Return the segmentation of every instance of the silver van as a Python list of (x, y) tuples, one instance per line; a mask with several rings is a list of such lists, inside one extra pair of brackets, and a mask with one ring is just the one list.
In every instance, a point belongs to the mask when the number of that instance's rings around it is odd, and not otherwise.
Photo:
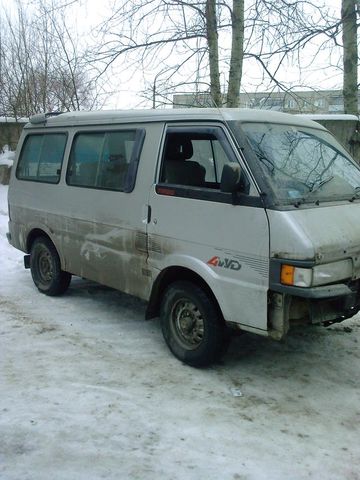
[(267, 111), (228, 109), (181, 109), (156, 111), (106, 111), (35, 115), (25, 127), (19, 143), (9, 188), (9, 243), (25, 253), (25, 266), (30, 268), (35, 285), (43, 294), (56, 295), (64, 293), (74, 274), (148, 300), (146, 318), (160, 317), (163, 334), (170, 349), (177, 358), (193, 366), (207, 365), (219, 359), (227, 342), (229, 327), (281, 340), (292, 324), (319, 323), (327, 325), (353, 316), (360, 308), (360, 168), (323, 126), (305, 118)]

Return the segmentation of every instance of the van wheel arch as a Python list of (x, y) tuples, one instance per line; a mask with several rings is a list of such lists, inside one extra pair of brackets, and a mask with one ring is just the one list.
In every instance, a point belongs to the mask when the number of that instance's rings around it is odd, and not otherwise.
[(44, 230), (36, 228), (32, 230), (29, 234), (27, 238), (26, 247), (26, 253), (30, 253), (31, 251), (32, 246), (35, 240), (40, 237), (46, 237), (54, 246), (56, 248), (51, 238)]
[(159, 316), (161, 303), (164, 294), (168, 286), (172, 283), (179, 281), (187, 281), (193, 283), (203, 289), (206, 294), (210, 297), (217, 310), (219, 316), (225, 324), (220, 306), (213, 292), (205, 280), (201, 276), (189, 269), (182, 267), (173, 266), (165, 269), (159, 274), (153, 285), (146, 312), (146, 319), (148, 320)]

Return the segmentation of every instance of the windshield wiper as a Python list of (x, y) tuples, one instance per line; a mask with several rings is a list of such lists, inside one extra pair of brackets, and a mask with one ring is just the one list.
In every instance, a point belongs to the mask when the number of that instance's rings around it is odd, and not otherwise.
[(317, 184), (314, 183), (310, 189), (311, 194), (312, 193), (315, 192), (321, 188), (323, 186), (329, 182), (334, 179), (334, 176), (331, 176), (326, 179), (323, 180)]

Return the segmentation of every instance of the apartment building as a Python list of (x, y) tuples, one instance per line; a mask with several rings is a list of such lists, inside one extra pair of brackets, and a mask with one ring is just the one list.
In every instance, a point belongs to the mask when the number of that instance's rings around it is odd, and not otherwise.
[[(297, 114), (297, 113), (318, 114), (335, 114), (344, 113), (343, 95), (341, 90), (324, 90), (320, 91), (310, 90), (308, 91), (284, 92), (248, 92), (240, 94), (240, 107), (245, 108), (253, 108), (274, 110)], [(178, 94), (173, 96), (173, 107), (178, 108), (201, 107), (214, 107), (213, 103), (209, 93), (205, 92), (196, 93)], [(358, 97), (360, 105), (360, 92)], [(226, 102), (224, 97), (224, 106), (226, 106)]]

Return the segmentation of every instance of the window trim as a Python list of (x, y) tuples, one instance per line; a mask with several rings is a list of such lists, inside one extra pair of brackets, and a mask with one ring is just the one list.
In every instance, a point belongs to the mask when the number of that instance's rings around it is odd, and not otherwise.
[(226, 131), (223, 124), (193, 124), (185, 125), (166, 124), (164, 131), (160, 157), (160, 163), (155, 184), (155, 190), (157, 194), (171, 196), (196, 199), (197, 200), (204, 200), (221, 203), (237, 204), (247, 206), (263, 207), (263, 202), (260, 196), (252, 195), (240, 192), (238, 192), (234, 195), (222, 192), (218, 189), (209, 188), (205, 186), (201, 187), (186, 185), (180, 185), (172, 183), (167, 183), (161, 180), (162, 179), (166, 149), (166, 139), (168, 134), (176, 133), (203, 134), (214, 135), (220, 143), (229, 161), (239, 163), (246, 178), (250, 188), (253, 183), (246, 168), (240, 162), (236, 149), (233, 148), (229, 139)]
[[(65, 156), (66, 147), (68, 142), (69, 134), (67, 131), (54, 131), (46, 132), (48, 131), (38, 132), (30, 132), (32, 131), (26, 133), (26, 134), (21, 145), (21, 149), (17, 163), (16, 167), (15, 176), (17, 180), (22, 181), (40, 183), (51, 185), (58, 185), (61, 180), (61, 176), (63, 168)], [(45, 137), (50, 135), (61, 135), (65, 137), (65, 140), (61, 160), (60, 165), (57, 171), (58, 178), (56, 182), (47, 181), (36, 178), (29, 178), (19, 177), (19, 170), (21, 166), (21, 161), (23, 157), (23, 153), (27, 142), (30, 137), (39, 136)], [(37, 169), (37, 176), (38, 173), (40, 162), (38, 162)], [(42, 144), (41, 149), (42, 151), (43, 146)]]
[(164, 140), (162, 149), (161, 158), (160, 169), (157, 183), (165, 183), (161, 181), (163, 174), (165, 152), (166, 150), (166, 139), (168, 134), (177, 133), (189, 133), (200, 134), (198, 133), (207, 134), (212, 134), (217, 136), (215, 132), (221, 132), (221, 135), (217, 137), (219, 141), (222, 140), (224, 141), (224, 150), (227, 156), (233, 161), (240, 163), (235, 153), (231, 147), (229, 143), (228, 139), (223, 129), (220, 125), (191, 125), (187, 126), (183, 125), (176, 126), (172, 125), (168, 125), (165, 130), (164, 135)]
[(179, 185), (161, 182), (155, 185), (155, 191), (158, 195), (196, 200), (200, 200), (212, 202), (261, 208), (264, 208), (263, 202), (261, 197), (253, 196), (236, 191), (235, 195), (210, 188), (202, 187)]
[[(137, 176), (137, 172), (143, 146), (146, 134), (146, 129), (143, 127), (127, 128), (117, 129), (110, 128), (89, 130), (77, 130), (73, 136), (69, 152), (67, 166), (65, 176), (65, 184), (70, 187), (97, 190), (118, 192), (123, 193), (131, 193), (135, 187)], [(104, 134), (104, 139), (106, 134), (111, 133), (116, 133), (118, 132), (135, 132), (134, 144), (124, 184), (122, 189), (117, 189), (109, 187), (92, 186), (84, 185), (78, 185), (69, 183), (70, 175), (70, 169), (72, 166), (71, 156), (74, 148), (76, 139), (79, 135), (90, 134)]]

